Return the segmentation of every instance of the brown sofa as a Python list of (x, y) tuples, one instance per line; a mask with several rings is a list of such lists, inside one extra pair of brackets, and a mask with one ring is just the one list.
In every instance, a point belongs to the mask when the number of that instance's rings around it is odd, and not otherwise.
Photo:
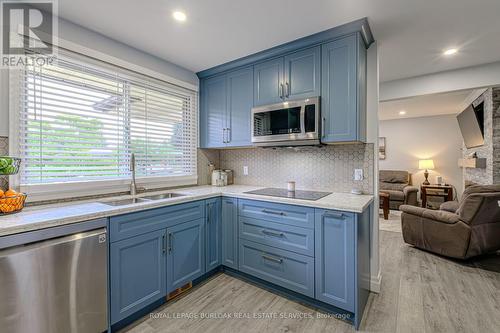
[(424, 249), (438, 254), (454, 258), (465, 259), (482, 254), (500, 250), (500, 185), (475, 185), (467, 188), (464, 192), (460, 202), (452, 201), (443, 203), (438, 211), (405, 205), (401, 206), (402, 229), (404, 241), (418, 248)]
[(389, 202), (390, 209), (398, 210), (401, 205), (412, 205), (417, 206), (418, 204), (417, 198), (418, 188), (411, 186), (411, 175), (407, 171), (391, 170), (379, 170), (379, 191), (387, 193), (390, 195)]

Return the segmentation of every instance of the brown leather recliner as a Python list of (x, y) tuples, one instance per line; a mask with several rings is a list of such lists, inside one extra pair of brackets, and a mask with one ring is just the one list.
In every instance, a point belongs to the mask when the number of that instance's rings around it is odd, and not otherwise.
[(408, 171), (398, 170), (379, 170), (379, 191), (389, 194), (389, 203), (390, 209), (398, 210), (401, 205), (410, 205), (417, 206), (417, 196), (418, 188), (411, 186), (411, 175)]
[(500, 250), (500, 185), (475, 185), (467, 188), (464, 192), (460, 202), (446, 202), (440, 206), (440, 210), (432, 210), (406, 205), (401, 206), (402, 231), (405, 242), (419, 248), (445, 256), (461, 259), (465, 259), (482, 254)]

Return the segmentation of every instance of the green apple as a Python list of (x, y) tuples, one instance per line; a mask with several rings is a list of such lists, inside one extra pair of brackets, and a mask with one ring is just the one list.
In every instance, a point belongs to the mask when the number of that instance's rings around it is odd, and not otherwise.
[(0, 174), (1, 173), (8, 175), (13, 174), (17, 171), (16, 170), (15, 166), (11, 165), (8, 166), (0, 170)]

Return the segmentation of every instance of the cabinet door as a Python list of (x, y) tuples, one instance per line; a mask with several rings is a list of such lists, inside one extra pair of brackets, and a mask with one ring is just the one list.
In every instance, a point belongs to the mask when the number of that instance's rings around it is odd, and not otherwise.
[(285, 56), (284, 60), (285, 66), (285, 97), (288, 99), (299, 99), (317, 96), (321, 95), (320, 94), (320, 46), (304, 50)]
[(222, 198), (222, 206), (221, 210), (222, 214), (221, 218), (222, 224), (222, 264), (233, 269), (238, 269), (238, 210), (237, 199), (233, 198)]
[(227, 142), (226, 146), (231, 147), (236, 147), (251, 146), (251, 110), (253, 106), (253, 68), (247, 68), (227, 74), (227, 113), (226, 118), (227, 138)]
[(110, 245), (110, 293), (111, 323), (113, 324), (125, 318), (148, 305), (160, 299), (166, 295), (166, 286), (164, 242), (165, 230), (159, 230), (113, 243)]
[(315, 220), (315, 297), (319, 300), (333, 305), (348, 311), (354, 312), (355, 286), (355, 218), (353, 213), (348, 213), (316, 209)]
[(226, 92), (226, 75), (221, 75), (204, 80), (202, 84), (202, 88), (201, 92), (202, 96), (202, 102), (200, 110), (200, 131), (201, 133), (200, 148), (219, 148), (225, 146), (225, 142), (223, 129), (225, 128), (226, 106), (227, 101)]
[(283, 58), (278, 58), (258, 64), (254, 66), (254, 104), (255, 106), (282, 102), (283, 98)]
[(205, 250), (206, 258), (206, 272), (213, 270), (221, 264), (221, 251), (222, 247), (221, 240), (221, 203), (220, 198), (206, 200), (206, 226), (205, 230), (206, 240), (206, 252)]
[(167, 294), (172, 291), (195, 279), (203, 274), (205, 270), (205, 253), (204, 230), (205, 218), (196, 220), (180, 224), (167, 229)]
[(354, 141), (358, 140), (358, 117), (357, 94), (357, 60), (356, 56), (357, 42), (356, 34), (322, 45), (322, 84), (321, 105), (323, 125), (322, 142), (331, 142)]

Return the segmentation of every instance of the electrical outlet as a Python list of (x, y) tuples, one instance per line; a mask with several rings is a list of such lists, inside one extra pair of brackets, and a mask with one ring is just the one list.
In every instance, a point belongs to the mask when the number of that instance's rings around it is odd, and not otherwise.
[(354, 172), (354, 180), (359, 181), (363, 180), (363, 169), (355, 169)]
[(243, 166), (243, 175), (247, 176), (248, 174), (248, 166)]

